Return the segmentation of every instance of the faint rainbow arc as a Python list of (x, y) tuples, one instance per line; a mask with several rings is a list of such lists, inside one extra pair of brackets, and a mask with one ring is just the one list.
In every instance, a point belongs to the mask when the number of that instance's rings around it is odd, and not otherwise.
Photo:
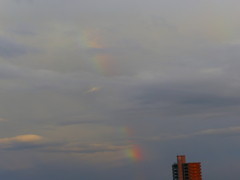
[[(134, 161), (135, 162), (139, 162), (143, 160), (143, 152), (141, 147), (139, 146), (141, 145), (136, 144), (132, 141), (127, 141), (131, 143), (129, 146), (129, 148), (125, 149), (124, 152), (125, 156), (130, 159)], [(133, 135), (133, 130), (129, 127), (125, 126), (125, 127), (120, 128), (120, 130), (124, 136), (128, 137), (126, 138), (131, 138)]]
[[(109, 54), (108, 54), (103, 51), (101, 53), (101, 51), (97, 53), (91, 58), (91, 62), (95, 65), (94, 66), (98, 73), (99, 73), (105, 76), (111, 77), (115, 75), (115, 71), (113, 57)], [(90, 49), (90, 48), (94, 49), (103, 49), (107, 47), (105, 43), (103, 43), (101, 38), (95, 33), (93, 33), (89, 31), (84, 31), (83, 34), (83, 38), (84, 46)]]

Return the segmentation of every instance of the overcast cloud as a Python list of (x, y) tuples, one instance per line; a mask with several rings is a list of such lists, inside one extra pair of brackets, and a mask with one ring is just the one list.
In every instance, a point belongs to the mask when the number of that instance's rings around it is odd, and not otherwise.
[[(195, 1), (151, 0), (147, 1), (123, 0), (87, 0), (78, 1), (74, 0), (1, 0), (0, 5), (0, 129), (0, 179), (8, 180), (53, 179), (125, 180), (172, 179), (171, 165), (176, 161), (176, 154), (185, 154), (188, 161), (201, 162), (203, 179), (208, 180), (240, 179), (239, 172), (240, 98), (240, 60), (240, 41), (239, 2), (235, 0), (208, 0)], [(135, 156), (130, 152), (139, 152)]]

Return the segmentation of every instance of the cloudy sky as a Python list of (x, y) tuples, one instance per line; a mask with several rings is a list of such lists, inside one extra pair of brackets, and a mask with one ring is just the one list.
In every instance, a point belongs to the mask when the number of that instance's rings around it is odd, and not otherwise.
[(188, 162), (201, 162), (203, 179), (212, 180), (239, 179), (240, 157), (240, 110), (240, 60), (240, 14), (239, 10), (240, 2), (236, 0), (206, 0), (196, 1), (180, 0), (59, 0), (0, 0), (0, 153), (0, 179), (7, 180), (67, 180), (72, 179), (97, 180), (168, 180), (172, 179), (171, 165), (175, 162), (177, 154), (185, 154)]

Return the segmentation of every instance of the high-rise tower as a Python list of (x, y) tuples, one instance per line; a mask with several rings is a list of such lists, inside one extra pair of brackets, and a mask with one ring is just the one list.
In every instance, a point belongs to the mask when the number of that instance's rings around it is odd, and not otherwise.
[(179, 180), (183, 180), (183, 166), (182, 165), (186, 163), (186, 159), (184, 155), (180, 155), (182, 156), (177, 156), (178, 171), (178, 174)]
[(180, 155), (182, 156), (177, 156), (177, 163), (174, 163), (172, 166), (172, 168), (173, 180), (202, 180), (201, 171), (201, 163), (199, 162), (190, 163), (186, 163), (186, 159), (184, 155)]

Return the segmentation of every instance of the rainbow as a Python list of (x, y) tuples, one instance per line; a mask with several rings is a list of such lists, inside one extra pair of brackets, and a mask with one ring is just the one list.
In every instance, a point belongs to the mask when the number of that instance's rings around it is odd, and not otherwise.
[[(111, 55), (106, 53), (103, 51), (99, 51), (99, 52), (94, 54), (94, 56), (90, 58), (90, 62), (94, 64), (93, 65), (98, 73), (109, 77), (115, 76), (115, 70), (114, 72), (115, 67), (113, 59), (114, 59)], [(95, 33), (94, 33), (90, 31), (85, 31), (81, 34), (83, 34), (83, 36), (81, 39), (83, 46), (88, 49), (103, 49), (107, 47), (106, 43), (103, 43), (103, 42), (102, 38)]]
[(132, 147), (128, 149), (125, 150), (125, 153), (127, 157), (133, 160), (138, 162), (142, 160), (143, 158), (142, 152), (140, 147), (138, 146), (140, 145), (132, 145)]
[(128, 127), (124, 126), (126, 127), (121, 127), (120, 130), (121, 133), (128, 136), (132, 136), (133, 134), (133, 130), (129, 127)]
[(126, 137), (127, 137), (129, 146), (130, 147), (124, 150), (125, 157), (134, 161), (135, 162), (139, 162), (143, 160), (143, 155), (142, 150), (139, 145), (134, 143), (133, 141), (129, 140), (133, 135), (133, 130), (129, 127), (125, 126), (120, 128), (120, 132)]
[(127, 159), (130, 159), (134, 166), (136, 170), (135, 172), (136, 178), (134, 179), (138, 180), (142, 180), (146, 179), (144, 175), (144, 171), (141, 168), (142, 163), (140, 163), (144, 160), (142, 148), (137, 144), (132, 141), (133, 132), (132, 128), (128, 127), (129, 126), (125, 126), (120, 128), (119, 129), (123, 136), (124, 135), (126, 139), (128, 144), (128, 148), (123, 151), (124, 155)]
[(96, 70), (97, 68), (98, 72), (106, 76), (109, 76), (110, 77), (115, 75), (114, 69), (114, 65), (112, 59), (113, 59), (111, 55), (105, 54), (98, 54), (94, 57), (94, 61), (96, 65)]
[(101, 39), (99, 36), (89, 31), (84, 31), (83, 34), (83, 39), (85, 43), (86, 47), (93, 48), (100, 48), (98, 49), (104, 48), (104, 47), (103, 43), (99, 43), (101, 42), (100, 38)]

